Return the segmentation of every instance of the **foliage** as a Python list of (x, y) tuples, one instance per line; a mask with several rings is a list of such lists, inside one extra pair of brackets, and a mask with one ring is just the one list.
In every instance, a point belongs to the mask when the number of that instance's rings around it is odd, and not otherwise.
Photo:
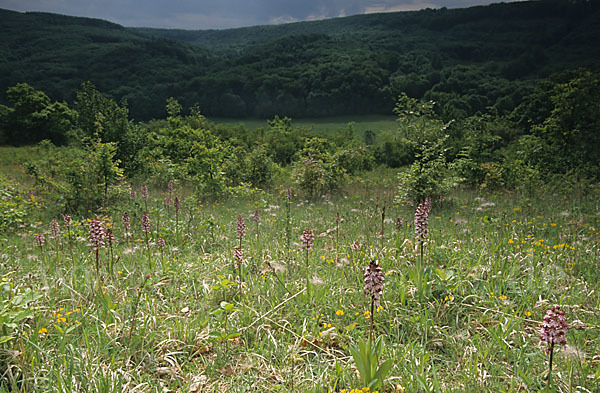
[(600, 144), (600, 135), (598, 131), (600, 127), (600, 79), (597, 74), (593, 74), (589, 72), (581, 72), (566, 83), (561, 83), (555, 86), (551, 97), (552, 109), (550, 116), (546, 118), (543, 124), (532, 128), (532, 134), (542, 139), (544, 143), (541, 154), (537, 161), (537, 165), (546, 169), (551, 173), (564, 173), (575, 168), (586, 177), (600, 178), (600, 152), (597, 148)]
[(10, 184), (9, 180), (4, 175), (0, 174), (0, 232), (10, 229), (14, 229), (25, 222), (26, 217), (28, 213), (28, 204), (21, 194), (18, 188), (14, 185)]
[(82, 84), (75, 101), (75, 106), (78, 114), (77, 119), (77, 125), (79, 133), (78, 139), (94, 138), (105, 143), (112, 143), (116, 149), (114, 153), (116, 159), (125, 164), (125, 169), (132, 172), (140, 167), (136, 159), (135, 153), (141, 146), (142, 142), (137, 131), (132, 125), (128, 117), (128, 109), (126, 104), (119, 105), (113, 100), (102, 95), (90, 81)]
[(373, 344), (370, 340), (364, 341), (363, 339), (359, 340), (358, 344), (354, 346), (350, 346), (350, 351), (361, 377), (361, 382), (362, 386), (367, 387), (372, 391), (378, 390), (383, 388), (383, 383), (393, 364), (392, 358), (379, 364), (379, 358), (383, 353), (383, 337), (379, 336)]
[[(62, 211), (50, 210), (58, 197), (43, 192), (39, 210), (14, 231), (2, 233), (0, 261), (21, 295), (28, 288), (38, 288), (42, 297), (27, 306), (35, 315), (17, 322), (17, 329), (6, 329), (15, 338), (3, 344), (0, 354), (15, 353), (11, 366), (18, 385), (4, 390), (59, 393), (73, 387), (91, 391), (124, 391), (129, 386), (145, 386), (146, 390), (231, 391), (349, 391), (351, 387), (366, 388), (375, 378), (385, 380), (384, 389), (409, 392), (543, 390), (547, 359), (540, 347), (536, 326), (550, 305), (560, 304), (574, 322), (567, 341), (580, 353), (573, 357), (567, 350), (554, 358), (555, 386), (577, 386), (593, 392), (600, 381), (600, 366), (594, 360), (598, 343), (600, 316), (592, 311), (600, 304), (598, 255), (597, 183), (580, 183), (574, 177), (557, 189), (559, 183), (536, 185), (536, 194), (524, 194), (521, 190), (482, 192), (479, 188), (453, 190), (429, 215), (430, 243), (426, 249), (428, 270), (417, 270), (413, 226), (414, 206), (393, 203), (396, 169), (361, 174), (369, 186), (351, 180), (342, 193), (332, 193), (329, 200), (304, 201), (294, 195), (289, 202), (279, 194), (282, 187), (246, 198), (212, 201), (193, 195), (187, 185), (177, 182), (172, 195), (182, 201), (177, 217), (165, 202), (166, 190), (151, 187), (148, 202), (151, 226), (148, 234), (151, 257), (162, 262), (149, 271), (139, 219), (140, 202), (129, 197), (115, 200), (99, 217), (113, 230), (114, 273), (102, 268), (97, 275), (88, 245), (87, 212), (74, 216), (68, 231), (62, 221)], [(239, 297), (231, 267), (232, 250), (239, 245), (234, 225), (239, 214), (247, 218), (258, 210), (257, 231), (248, 229), (243, 247), (248, 262), (244, 277), (244, 295)], [(362, 283), (365, 263), (376, 257), (385, 272), (385, 297), (374, 311), (366, 308)], [(307, 227), (315, 234), (306, 270), (301, 236)], [(374, 343), (361, 350), (372, 320), (383, 345), (379, 351)], [(50, 230), (53, 217), (60, 223), (60, 234), (53, 238)], [(313, 290), (312, 302), (303, 293), (307, 275)], [(98, 250), (101, 264), (110, 258), (108, 247)], [(129, 229), (120, 224), (124, 211), (132, 216)], [(157, 238), (165, 239), (167, 246), (163, 250), (153, 244)], [(14, 186), (24, 195), (29, 187), (22, 181)], [(70, 151), (54, 147), (65, 160)], [(40, 247), (35, 235), (44, 235), (46, 241)], [(153, 279), (141, 282), (150, 272)], [(44, 149), (35, 154), (49, 156)]]
[(60, 211), (82, 213), (93, 211), (103, 207), (108, 208), (111, 201), (121, 193), (119, 187), (123, 174), (118, 162), (115, 158), (116, 146), (112, 143), (104, 143), (97, 140), (81, 148), (75, 149), (56, 148), (51, 144), (40, 144), (39, 148), (44, 158), (28, 161), (25, 165), (28, 174), (32, 176), (37, 187), (58, 204), (56, 208)]
[(554, 72), (579, 66), (596, 68), (600, 54), (593, 42), (598, 35), (599, 6), (595, 1), (552, 0), (541, 2), (512, 2), (481, 7), (372, 14), (299, 23), (221, 30), (128, 29), (110, 22), (41, 13), (21, 13), (2, 10), (0, 16), (3, 45), (1, 49), (5, 62), (0, 63), (0, 91), (25, 81), (58, 100), (72, 100), (82, 80), (90, 80), (116, 102), (126, 99), (135, 120), (150, 120), (162, 111), (166, 98), (175, 97), (185, 108), (197, 103), (208, 116), (270, 118), (274, 116), (313, 117), (348, 114), (388, 114), (394, 106), (394, 97), (403, 92), (410, 96), (438, 102), (438, 112), (443, 120), (459, 119), (486, 112), (492, 107), (500, 114), (509, 113), (531, 90), (536, 81)]
[(28, 288), (21, 292), (15, 288), (10, 278), (11, 272), (2, 276), (2, 290), (0, 310), (0, 345), (15, 338), (15, 332), (23, 321), (35, 316), (35, 311), (30, 304), (43, 297), (41, 293)]
[(448, 128), (438, 120), (434, 119), (434, 103), (421, 101), (401, 95), (398, 100), (395, 111), (403, 124), (404, 140), (406, 145), (411, 147), (414, 152), (415, 160), (410, 166), (399, 174), (398, 197), (402, 200), (411, 200), (416, 203), (423, 201), (427, 197), (436, 198), (447, 193), (452, 188), (456, 186), (461, 179), (454, 175), (451, 171), (446, 158), (448, 136), (442, 133)]
[(336, 190), (340, 187), (346, 175), (346, 169), (340, 165), (344, 163), (343, 159), (339, 161), (340, 156), (336, 156), (331, 153), (334, 147), (332, 143), (325, 139), (321, 138), (307, 138), (304, 144), (304, 148), (297, 153), (299, 157), (292, 166), (292, 178), (299, 187), (310, 198), (314, 198)]
[(26, 83), (20, 83), (7, 89), (8, 100), (13, 106), (0, 108), (0, 139), (7, 143), (15, 145), (31, 144), (47, 139), (58, 145), (66, 143), (68, 134), (72, 129), (75, 116), (75, 112), (69, 108), (65, 102), (52, 102), (44, 92), (36, 90)]

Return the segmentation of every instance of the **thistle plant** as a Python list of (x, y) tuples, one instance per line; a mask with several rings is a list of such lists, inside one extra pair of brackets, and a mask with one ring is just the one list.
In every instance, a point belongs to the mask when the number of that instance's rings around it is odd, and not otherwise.
[(99, 252), (100, 248), (104, 247), (105, 232), (103, 228), (102, 223), (99, 219), (94, 219), (90, 221), (89, 230), (89, 240), (90, 252), (95, 252), (95, 259), (96, 273), (99, 274)]
[(301, 239), (302, 244), (305, 251), (306, 275), (306, 284), (307, 294), (310, 300), (312, 294), (311, 293), (310, 281), (309, 270), (309, 251), (313, 248), (314, 244), (314, 233), (310, 230), (304, 230)]
[(569, 326), (563, 311), (561, 311), (559, 306), (555, 306), (550, 309), (545, 314), (540, 332), (540, 341), (546, 345), (545, 351), (549, 356), (549, 365), (547, 379), (549, 385), (550, 382), (555, 344), (560, 345), (566, 345), (566, 335)]
[(374, 315), (375, 307), (379, 305), (379, 300), (382, 294), (384, 283), (384, 275), (381, 268), (378, 263), (377, 260), (373, 259), (366, 268), (363, 276), (364, 284), (364, 293), (370, 300), (370, 331), (369, 338), (372, 343), (374, 324)]

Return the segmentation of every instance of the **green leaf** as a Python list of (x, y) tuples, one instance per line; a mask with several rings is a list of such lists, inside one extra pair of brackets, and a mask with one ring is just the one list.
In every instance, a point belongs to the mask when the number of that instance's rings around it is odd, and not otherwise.
[(435, 271), (440, 278), (440, 279), (445, 281), (447, 278), (447, 277), (446, 273), (442, 270), (438, 268), (436, 268)]
[(6, 343), (7, 342), (15, 338), (13, 337), (15, 336), (7, 335), (5, 336), (0, 336), (0, 344)]

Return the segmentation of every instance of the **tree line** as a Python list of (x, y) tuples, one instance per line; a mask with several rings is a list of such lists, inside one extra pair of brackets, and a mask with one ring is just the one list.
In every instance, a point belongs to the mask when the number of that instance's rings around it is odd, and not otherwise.
[[(110, 98), (128, 107), (131, 118), (144, 121), (161, 116), (166, 98), (175, 97), (186, 109), (198, 105), (206, 116), (271, 118), (276, 115), (297, 118), (357, 114), (390, 114), (398, 94), (437, 102), (435, 111), (443, 120), (464, 119), (472, 115), (498, 112), (506, 115), (522, 103), (523, 98), (534, 91), (537, 82), (557, 72), (582, 67), (594, 70), (599, 66), (600, 52), (595, 44), (600, 18), (598, 3), (585, 1), (547, 0), (493, 5), (452, 10), (445, 9), (356, 16), (330, 20), (217, 31), (187, 31), (152, 29), (130, 29), (104, 21), (47, 14), (0, 11), (0, 28), (4, 36), (0, 46), (0, 90), (4, 91), (18, 83), (27, 83), (58, 101), (73, 101), (81, 83), (89, 80)], [(8, 104), (9, 96), (0, 96), (0, 103)]]

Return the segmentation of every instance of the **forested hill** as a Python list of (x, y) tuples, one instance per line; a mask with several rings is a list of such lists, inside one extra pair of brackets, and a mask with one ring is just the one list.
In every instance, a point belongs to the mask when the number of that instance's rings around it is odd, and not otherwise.
[(599, 69), (600, 6), (598, 2), (553, 0), (490, 5), (461, 9), (446, 9), (364, 15), (317, 21), (224, 30), (190, 31), (123, 27), (106, 21), (41, 13), (20, 13), (0, 10), (0, 92), (20, 82), (27, 82), (56, 99), (72, 100), (82, 81), (90, 80), (103, 92), (118, 100), (126, 99), (133, 117), (140, 120), (164, 116), (165, 98), (176, 97), (186, 108), (197, 103), (204, 115), (238, 117), (253, 116), (267, 118), (276, 114), (296, 117), (350, 114), (391, 114), (395, 98), (403, 91), (414, 97), (431, 99), (439, 103), (438, 109), (444, 118), (459, 118), (495, 107), (501, 113), (514, 108), (538, 80), (558, 71), (583, 67)]

